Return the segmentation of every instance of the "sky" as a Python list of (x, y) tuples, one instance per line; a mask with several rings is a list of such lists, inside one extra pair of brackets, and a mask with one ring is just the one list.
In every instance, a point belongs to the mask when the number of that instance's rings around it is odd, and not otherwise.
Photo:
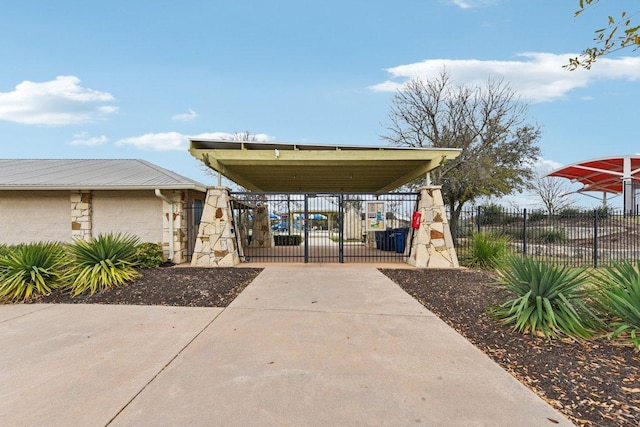
[[(388, 144), (381, 139), (393, 95), (411, 78), (433, 78), (445, 68), (457, 85), (483, 84), (489, 79), (503, 79), (529, 106), (530, 121), (542, 128), (540, 167), (550, 169), (588, 159), (638, 153), (637, 101), (640, 97), (640, 52), (626, 49), (597, 62), (591, 70), (566, 71), (562, 66), (593, 43), (594, 31), (606, 24), (607, 16), (621, 13), (617, 2), (603, 1), (576, 18), (577, 0), (351, 0), (194, 1), (136, 0), (100, 2), (68, 0), (4, 0), (0, 23), (0, 158), (141, 158), (211, 186), (218, 182), (188, 152), (188, 137), (219, 138), (248, 130), (263, 140), (293, 143), (382, 146)], [(534, 201), (522, 194), (511, 201), (523, 206)], [(589, 206), (591, 199), (579, 195), (576, 203)]]

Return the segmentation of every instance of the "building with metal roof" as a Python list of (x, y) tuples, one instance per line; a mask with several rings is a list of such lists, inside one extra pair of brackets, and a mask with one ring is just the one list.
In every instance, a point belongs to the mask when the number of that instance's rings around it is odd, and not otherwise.
[(176, 189), (206, 191), (205, 186), (198, 182), (143, 160), (135, 159), (0, 159), (0, 190), (33, 190), (37, 189), (50, 190), (54, 189), (63, 190), (129, 190), (160, 189)]
[(135, 235), (143, 242), (162, 243), (167, 259), (177, 263), (187, 261), (194, 244), (198, 218), (207, 189), (203, 184), (143, 160), (131, 159), (0, 159), (0, 244), (14, 244), (38, 241), (55, 241), (70, 242), (76, 239), (88, 240), (100, 234), (118, 232)]

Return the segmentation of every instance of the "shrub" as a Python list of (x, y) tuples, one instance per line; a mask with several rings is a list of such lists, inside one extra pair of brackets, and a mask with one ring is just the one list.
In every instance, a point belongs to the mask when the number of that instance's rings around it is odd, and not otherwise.
[(467, 266), (484, 269), (492, 270), (502, 265), (507, 255), (508, 246), (511, 241), (509, 237), (503, 234), (499, 234), (494, 232), (481, 232), (479, 233), (474, 233), (469, 250), (463, 261)]
[(518, 215), (514, 215), (510, 213), (500, 206), (496, 204), (491, 203), (486, 205), (481, 206), (480, 215), (480, 221), (481, 225), (492, 225), (509, 224), (515, 222), (519, 220)]
[(561, 210), (560, 210), (557, 215), (559, 219), (577, 219), (585, 217), (584, 212), (586, 211), (582, 211), (576, 208), (565, 208)]
[(164, 260), (163, 254), (162, 244), (149, 242), (144, 242), (137, 245), (136, 248), (136, 252), (135, 256), (136, 260), (136, 265), (142, 268), (154, 268), (160, 266)]
[(100, 235), (89, 242), (78, 240), (70, 247), (70, 251), (73, 256), (75, 264), (74, 268), (75, 278), (72, 285), (74, 296), (88, 291), (92, 294), (116, 286), (121, 286), (134, 279), (138, 274), (135, 268), (137, 237), (119, 234)]
[(302, 237), (299, 235), (273, 235), (275, 246), (296, 246), (300, 245), (302, 241)]
[(640, 350), (640, 260), (635, 266), (628, 262), (619, 263), (596, 273), (595, 276), (599, 285), (595, 298), (596, 309), (606, 318), (607, 327), (609, 331), (609, 338), (619, 340), (625, 343), (630, 343)]
[(532, 212), (528, 215), (528, 220), (532, 222), (537, 222), (542, 220), (546, 218), (546, 212), (541, 210), (537, 210)]
[(535, 230), (530, 236), (531, 239), (537, 242), (544, 243), (558, 243), (563, 242), (566, 238), (564, 233), (560, 230), (549, 229), (551, 230)]
[(562, 334), (575, 338), (590, 338), (595, 323), (593, 316), (583, 301), (587, 294), (584, 286), (588, 278), (583, 269), (573, 269), (532, 259), (528, 257), (511, 257), (503, 268), (498, 270), (498, 286), (504, 287), (508, 294), (507, 298), (500, 304), (489, 309), (490, 315), (506, 324), (514, 324), (513, 329), (521, 333), (532, 333), (541, 332), (546, 338), (555, 338)]
[(45, 242), (37, 242), (18, 246), (11, 249), (5, 248), (0, 256), (0, 299), (17, 300), (26, 300), (34, 294), (47, 295), (54, 289), (68, 285), (70, 280), (69, 261), (63, 246), (59, 243)]

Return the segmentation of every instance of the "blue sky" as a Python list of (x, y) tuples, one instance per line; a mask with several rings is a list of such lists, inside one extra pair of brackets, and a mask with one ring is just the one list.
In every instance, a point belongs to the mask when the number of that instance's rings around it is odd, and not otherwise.
[(4, 60), (0, 69), (0, 158), (142, 158), (207, 184), (216, 183), (187, 152), (189, 136), (219, 137), (234, 132), (248, 131), (279, 142), (369, 145), (385, 145), (380, 138), (392, 96), (409, 78), (434, 76), (445, 66), (457, 83), (483, 83), (490, 77), (503, 79), (529, 103), (532, 120), (542, 126), (542, 164), (552, 167), (598, 157), (638, 153), (637, 101), (640, 97), (640, 54), (627, 49), (597, 63), (591, 71), (568, 72), (561, 67), (592, 42), (594, 30), (605, 25), (607, 16), (619, 14), (616, 2), (604, 2), (575, 19), (578, 0), (466, 0), (326, 1), (318, 2), (280, 0), (262, 1), (70, 1), (6, 0), (0, 18), (0, 54)]

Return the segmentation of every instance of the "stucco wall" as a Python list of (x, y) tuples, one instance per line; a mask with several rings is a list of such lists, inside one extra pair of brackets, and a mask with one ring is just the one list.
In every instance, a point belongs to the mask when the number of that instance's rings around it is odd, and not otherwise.
[(71, 217), (69, 191), (0, 191), (0, 242), (9, 245), (39, 241), (54, 241), (71, 242)]
[(95, 238), (100, 234), (115, 232), (129, 233), (138, 236), (141, 242), (151, 242), (158, 243), (163, 241), (162, 201), (156, 197), (153, 191), (92, 191), (92, 204), (93, 226), (92, 233)]

